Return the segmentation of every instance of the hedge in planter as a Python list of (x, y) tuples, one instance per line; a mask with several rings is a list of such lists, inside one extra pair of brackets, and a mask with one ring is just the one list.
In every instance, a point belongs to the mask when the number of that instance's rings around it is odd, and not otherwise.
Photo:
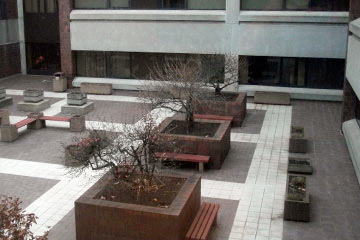
[(308, 142), (305, 136), (304, 128), (302, 127), (292, 126), (291, 129), (291, 137), (289, 141), (289, 152), (294, 153), (305, 153), (307, 152), (307, 148)]
[[(75, 202), (76, 235), (78, 240), (87, 239), (168, 239), (184, 239), (187, 230), (200, 206), (200, 177), (196, 176), (170, 174), (166, 175), (161, 173), (157, 166), (160, 162), (155, 153), (163, 150), (164, 145), (173, 144), (169, 142), (163, 142), (158, 130), (152, 119), (145, 118), (143, 122), (132, 126), (124, 127), (123, 132), (107, 132), (105, 137), (107, 144), (106, 148), (101, 147), (95, 148), (90, 154), (90, 158), (82, 158), (78, 159), (83, 165), (76, 170), (81, 171), (90, 166), (93, 170), (109, 169), (111, 170)], [(94, 139), (98, 137), (93, 135)]]
[(289, 157), (288, 170), (289, 173), (302, 174), (307, 174), (311, 175), (313, 173), (313, 169), (310, 163), (309, 159), (305, 158), (297, 158)]
[(307, 177), (300, 175), (288, 175), (287, 187), (286, 196), (284, 210), (284, 220), (301, 221), (308, 222), (310, 219), (310, 200), (308, 190), (307, 192), (308, 184)]

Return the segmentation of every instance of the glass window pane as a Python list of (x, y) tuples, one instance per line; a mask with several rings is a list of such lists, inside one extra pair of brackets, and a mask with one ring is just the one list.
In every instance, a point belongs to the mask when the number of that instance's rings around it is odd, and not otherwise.
[(103, 9), (107, 8), (107, 0), (90, 0), (92, 1), (86, 0), (75, 0), (75, 8), (80, 9)]
[(226, 1), (227, 0), (188, 0), (188, 9), (193, 10), (223, 10), (225, 9)]
[(241, 5), (241, 9), (246, 10), (281, 10), (283, 5), (283, 0), (242, 0)]
[(55, 0), (47, 0), (47, 12), (50, 13), (55, 13), (56, 11)]
[(106, 77), (106, 62), (105, 53), (103, 52), (77, 52), (77, 68), (78, 74), (79, 76), (90, 77), (97, 77), (102, 78)]
[(286, 9), (291, 10), (305, 10), (309, 9), (310, 0), (286, 0)]
[(38, 0), (32, 0), (31, 3), (32, 1), (31, 12), (34, 13), (38, 13), (39, 12), (38, 7)]
[(40, 13), (45, 13), (45, 0), (40, 0)]
[(185, 7), (185, 0), (163, 0), (163, 8), (168, 9), (184, 9)]
[(109, 7), (114, 8), (129, 8), (129, 0), (111, 0), (110, 4), (111, 6)]
[(128, 53), (111, 53), (110, 56), (110, 77), (113, 78), (130, 78), (130, 54)]
[(160, 9), (162, 6), (162, 0), (131, 0), (131, 8), (134, 9)]

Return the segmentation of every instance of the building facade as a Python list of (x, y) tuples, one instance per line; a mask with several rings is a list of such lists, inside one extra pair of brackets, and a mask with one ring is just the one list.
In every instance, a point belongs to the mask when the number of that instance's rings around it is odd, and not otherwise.
[(349, 6), (348, 1), (327, 0), (148, 0), (18, 0), (18, 13), (24, 14), (24, 25), (19, 31), (20, 36), (24, 34), (22, 56), (26, 56), (21, 62), (27, 74), (50, 74), (61, 69), (77, 87), (82, 82), (111, 82), (115, 88), (135, 89), (145, 80), (149, 79), (149, 70), (154, 62), (160, 62), (167, 58), (190, 58), (208, 55), (230, 56), (236, 60), (238, 64), (232, 67), (238, 71), (239, 90), (249, 92), (261, 89), (292, 92), (293, 94), (306, 93), (313, 99), (324, 93), (333, 96), (328, 100), (341, 100), (345, 67)]

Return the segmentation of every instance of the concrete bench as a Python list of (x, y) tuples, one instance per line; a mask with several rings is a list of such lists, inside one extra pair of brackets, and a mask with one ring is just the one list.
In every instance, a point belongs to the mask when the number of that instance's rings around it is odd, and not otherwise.
[(255, 103), (260, 104), (265, 104), (284, 105), (290, 105), (291, 97), (289, 93), (273, 92), (255, 92), (254, 101)]
[(80, 132), (84, 131), (86, 127), (85, 124), (85, 116), (71, 116), (67, 117), (55, 116), (43, 116), (39, 118), (40, 121), (44, 121), (44, 125), (46, 126), (46, 121), (52, 121), (69, 122), (70, 124), (70, 131), (73, 132)]
[(230, 116), (211, 115), (205, 114), (207, 115), (203, 114), (194, 114), (194, 118), (197, 119), (215, 120), (220, 120), (233, 122), (234, 117)]
[(157, 158), (160, 158), (168, 160), (180, 161), (185, 162), (189, 162), (198, 163), (199, 165), (199, 172), (203, 172), (204, 168), (204, 164), (208, 163), (210, 160), (210, 156), (195, 155), (189, 154), (172, 153), (166, 152), (159, 152), (155, 154)]
[(185, 240), (205, 240), (208, 238), (211, 228), (216, 222), (218, 212), (219, 208), (219, 204), (209, 203), (202, 203), (200, 209), (194, 219), (186, 235)]
[(7, 109), (0, 109), (0, 125), (6, 125), (10, 124), (9, 117), (9, 113)]
[(12, 124), (0, 125), (0, 130), (1, 142), (12, 142), (18, 139), (19, 138), (19, 134), (18, 129), (19, 129), (26, 126), (30, 129), (29, 125), (30, 126), (36, 122), (36, 119), (34, 118), (27, 118), (25, 119), (20, 121), (15, 124)]
[(111, 95), (112, 93), (112, 84), (102, 83), (81, 83), (80, 85), (80, 89), (82, 93), (94, 94), (103, 95)]

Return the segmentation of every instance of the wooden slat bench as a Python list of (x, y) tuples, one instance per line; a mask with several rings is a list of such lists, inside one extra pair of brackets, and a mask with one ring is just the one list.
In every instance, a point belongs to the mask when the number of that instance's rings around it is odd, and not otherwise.
[(26, 126), (36, 121), (36, 119), (32, 118), (27, 118), (23, 120), (18, 122), (15, 124), (17, 129), (18, 129), (22, 127)]
[(205, 240), (207, 239), (210, 232), (211, 228), (216, 222), (216, 220), (219, 208), (219, 204), (209, 203), (204, 203), (206, 202), (202, 203), (200, 209), (194, 219), (186, 235), (186, 236), (185, 240)]
[(202, 172), (203, 172), (204, 166), (204, 164), (209, 162), (210, 160), (210, 156), (206, 156), (189, 154), (174, 153), (166, 152), (158, 152), (157, 154), (156, 152), (156, 157), (166, 159), (177, 161), (188, 162), (198, 163), (199, 165), (199, 171)]
[(215, 120), (221, 120), (233, 122), (233, 119), (235, 119), (231, 116), (212, 115), (205, 114), (207, 115), (201, 114), (194, 114), (194, 118), (196, 119), (200, 119)]
[(40, 120), (56, 121), (66, 122), (70, 122), (70, 121), (72, 117), (67, 117), (51, 116), (44, 116), (39, 118), (41, 119)]

